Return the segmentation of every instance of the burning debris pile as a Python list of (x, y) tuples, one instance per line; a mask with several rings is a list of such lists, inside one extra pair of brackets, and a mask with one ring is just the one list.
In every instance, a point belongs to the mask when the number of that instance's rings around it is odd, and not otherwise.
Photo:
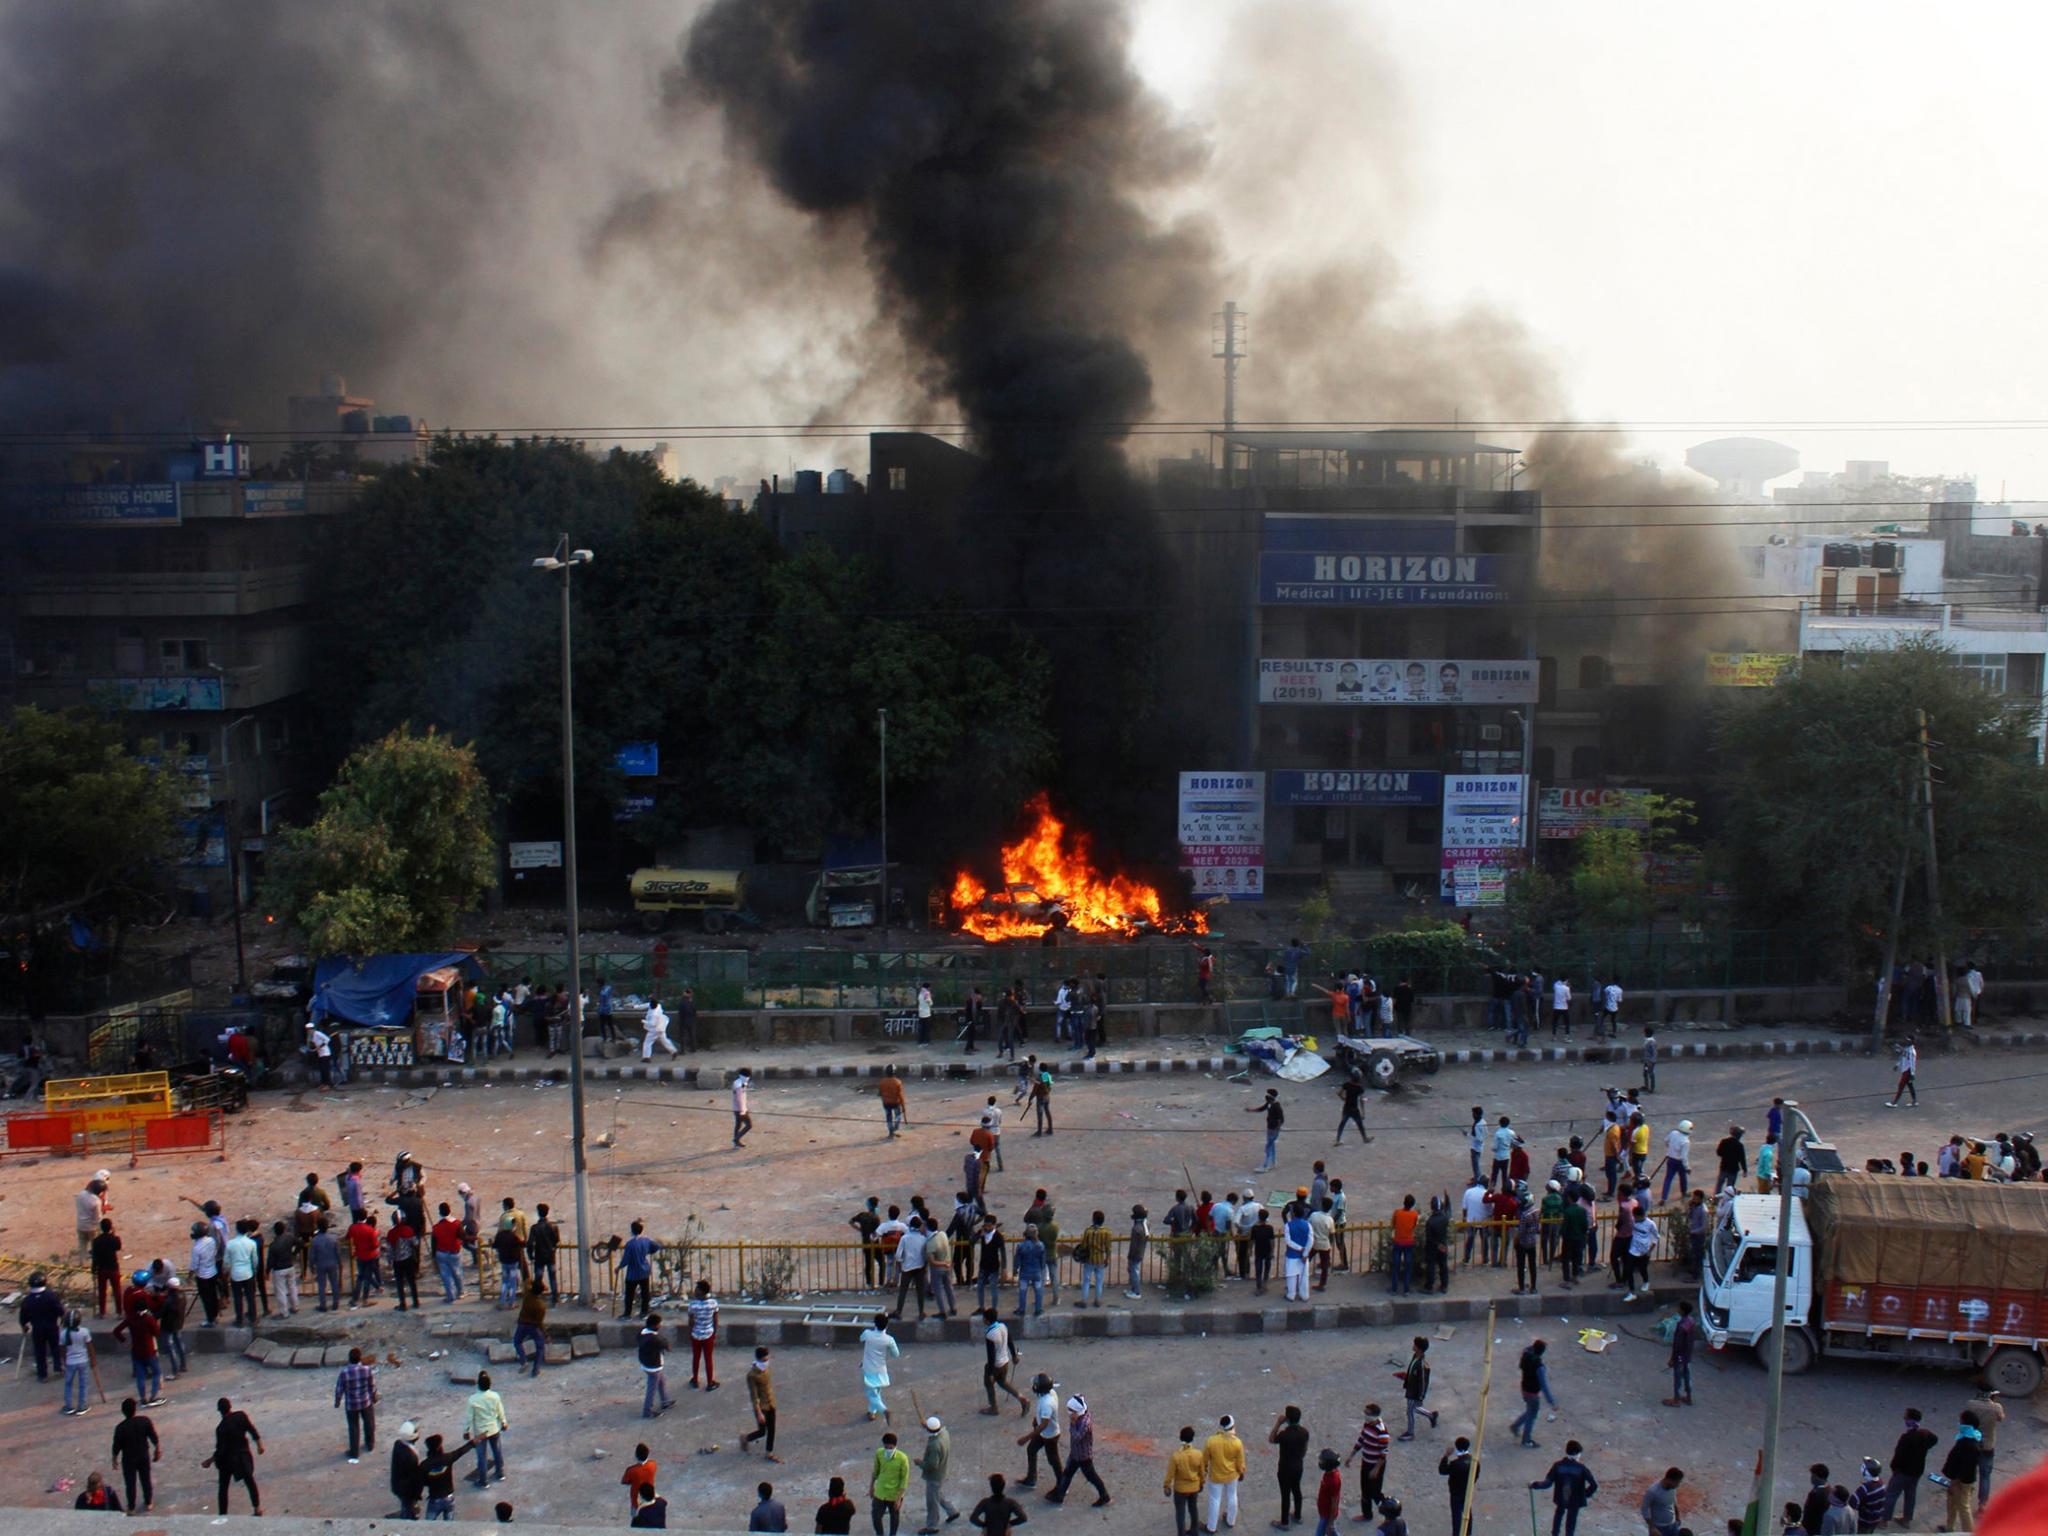
[(1056, 927), (1088, 934), (1114, 934), (1133, 938), (1147, 932), (1206, 933), (1208, 917), (1199, 911), (1168, 915), (1159, 889), (1122, 874), (1103, 875), (1092, 865), (1086, 833), (1069, 834), (1066, 824), (1054, 815), (1043, 791), (1024, 806), (1031, 825), (1023, 837), (1001, 849), (1002, 884), (992, 889), (964, 869), (955, 878), (950, 903), (962, 930), (989, 941), (1039, 938)]

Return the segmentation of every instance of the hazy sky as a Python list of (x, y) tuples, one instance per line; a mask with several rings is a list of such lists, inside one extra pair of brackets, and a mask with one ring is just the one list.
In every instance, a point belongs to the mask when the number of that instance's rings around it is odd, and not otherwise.
[[(1370, 110), (1299, 142), (1324, 173), (1312, 216), (1286, 226), (1287, 240), (1386, 248), (1423, 304), (1450, 310), (1477, 302), (1519, 317), (1583, 416), (1631, 422), (1736, 422), (1800, 447), (1806, 468), (1837, 469), (1845, 457), (1887, 458), (1901, 474), (1976, 473), (1982, 496), (2048, 497), (2048, 430), (1801, 432), (1772, 422), (2047, 419), (2048, 311), (2040, 301), (2048, 238), (2039, 78), (2048, 20), (2037, 7), (1983, 4), (1935, 9), (1885, 0), (1794, 7), (1354, 3), (1321, 14), (1348, 42)], [(1144, 71), (1191, 116), (1210, 117), (1229, 77), (1272, 66), (1261, 29), (1302, 6), (1270, 0), (1141, 0), (1137, 51)], [(1691, 427), (1639, 436), (1643, 449), (1677, 463), (1686, 445), (1720, 431)], [(1256, 415), (1258, 318), (1242, 398)]]

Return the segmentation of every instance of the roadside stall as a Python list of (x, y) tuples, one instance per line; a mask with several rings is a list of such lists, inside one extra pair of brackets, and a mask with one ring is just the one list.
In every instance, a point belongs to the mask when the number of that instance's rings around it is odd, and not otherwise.
[(316, 969), (309, 1016), (333, 1037), (334, 1047), (354, 1067), (405, 1066), (427, 1061), (462, 1061), (467, 1056), (462, 1017), (462, 995), (468, 983), (483, 980), (483, 971), (471, 952), (459, 951), (434, 954), (402, 954), (323, 960)]

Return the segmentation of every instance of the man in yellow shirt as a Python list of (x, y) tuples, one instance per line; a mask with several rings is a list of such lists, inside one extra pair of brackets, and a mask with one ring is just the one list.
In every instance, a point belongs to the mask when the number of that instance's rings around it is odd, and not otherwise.
[(1199, 1501), (1205, 1478), (1206, 1460), (1204, 1452), (1194, 1445), (1195, 1429), (1191, 1426), (1183, 1426), (1180, 1431), (1180, 1444), (1170, 1455), (1162, 1489), (1173, 1501), (1177, 1536), (1193, 1536), (1203, 1528), (1199, 1512)]
[(1219, 1530), (1221, 1515), (1233, 1528), (1238, 1522), (1238, 1485), (1246, 1471), (1246, 1457), (1243, 1445), (1235, 1430), (1235, 1419), (1226, 1413), (1219, 1421), (1219, 1428), (1205, 1443), (1203, 1450), (1207, 1491), (1204, 1527), (1212, 1535)]
[(1632, 1176), (1636, 1184), (1640, 1187), (1646, 1186), (1645, 1168), (1651, 1141), (1651, 1130), (1646, 1118), (1639, 1110), (1633, 1117), (1629, 1135), (1629, 1152)]

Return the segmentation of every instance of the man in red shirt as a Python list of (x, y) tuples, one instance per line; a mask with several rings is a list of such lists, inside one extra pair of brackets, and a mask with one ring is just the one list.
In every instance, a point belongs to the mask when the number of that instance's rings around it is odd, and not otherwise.
[(356, 1267), (355, 1279), (350, 1308), (376, 1304), (370, 1293), (381, 1288), (379, 1269), (380, 1234), (367, 1215), (359, 1211), (347, 1234)]
[(452, 1216), (450, 1204), (442, 1203), (439, 1207), (439, 1218), (433, 1225), (431, 1232), (434, 1259), (444, 1290), (444, 1301), (450, 1305), (461, 1298), (460, 1263), (463, 1251), (462, 1223)]
[(1512, 1188), (1496, 1191), (1489, 1199), (1492, 1220), (1498, 1228), (1499, 1238), (1494, 1260), (1495, 1267), (1505, 1267), (1513, 1241), (1514, 1226), (1520, 1214), (1520, 1205)]
[(161, 1368), (158, 1356), (159, 1321), (147, 1305), (142, 1305), (127, 1313), (113, 1331), (116, 1337), (127, 1336), (140, 1406), (157, 1406), (163, 1402), (161, 1391)]

